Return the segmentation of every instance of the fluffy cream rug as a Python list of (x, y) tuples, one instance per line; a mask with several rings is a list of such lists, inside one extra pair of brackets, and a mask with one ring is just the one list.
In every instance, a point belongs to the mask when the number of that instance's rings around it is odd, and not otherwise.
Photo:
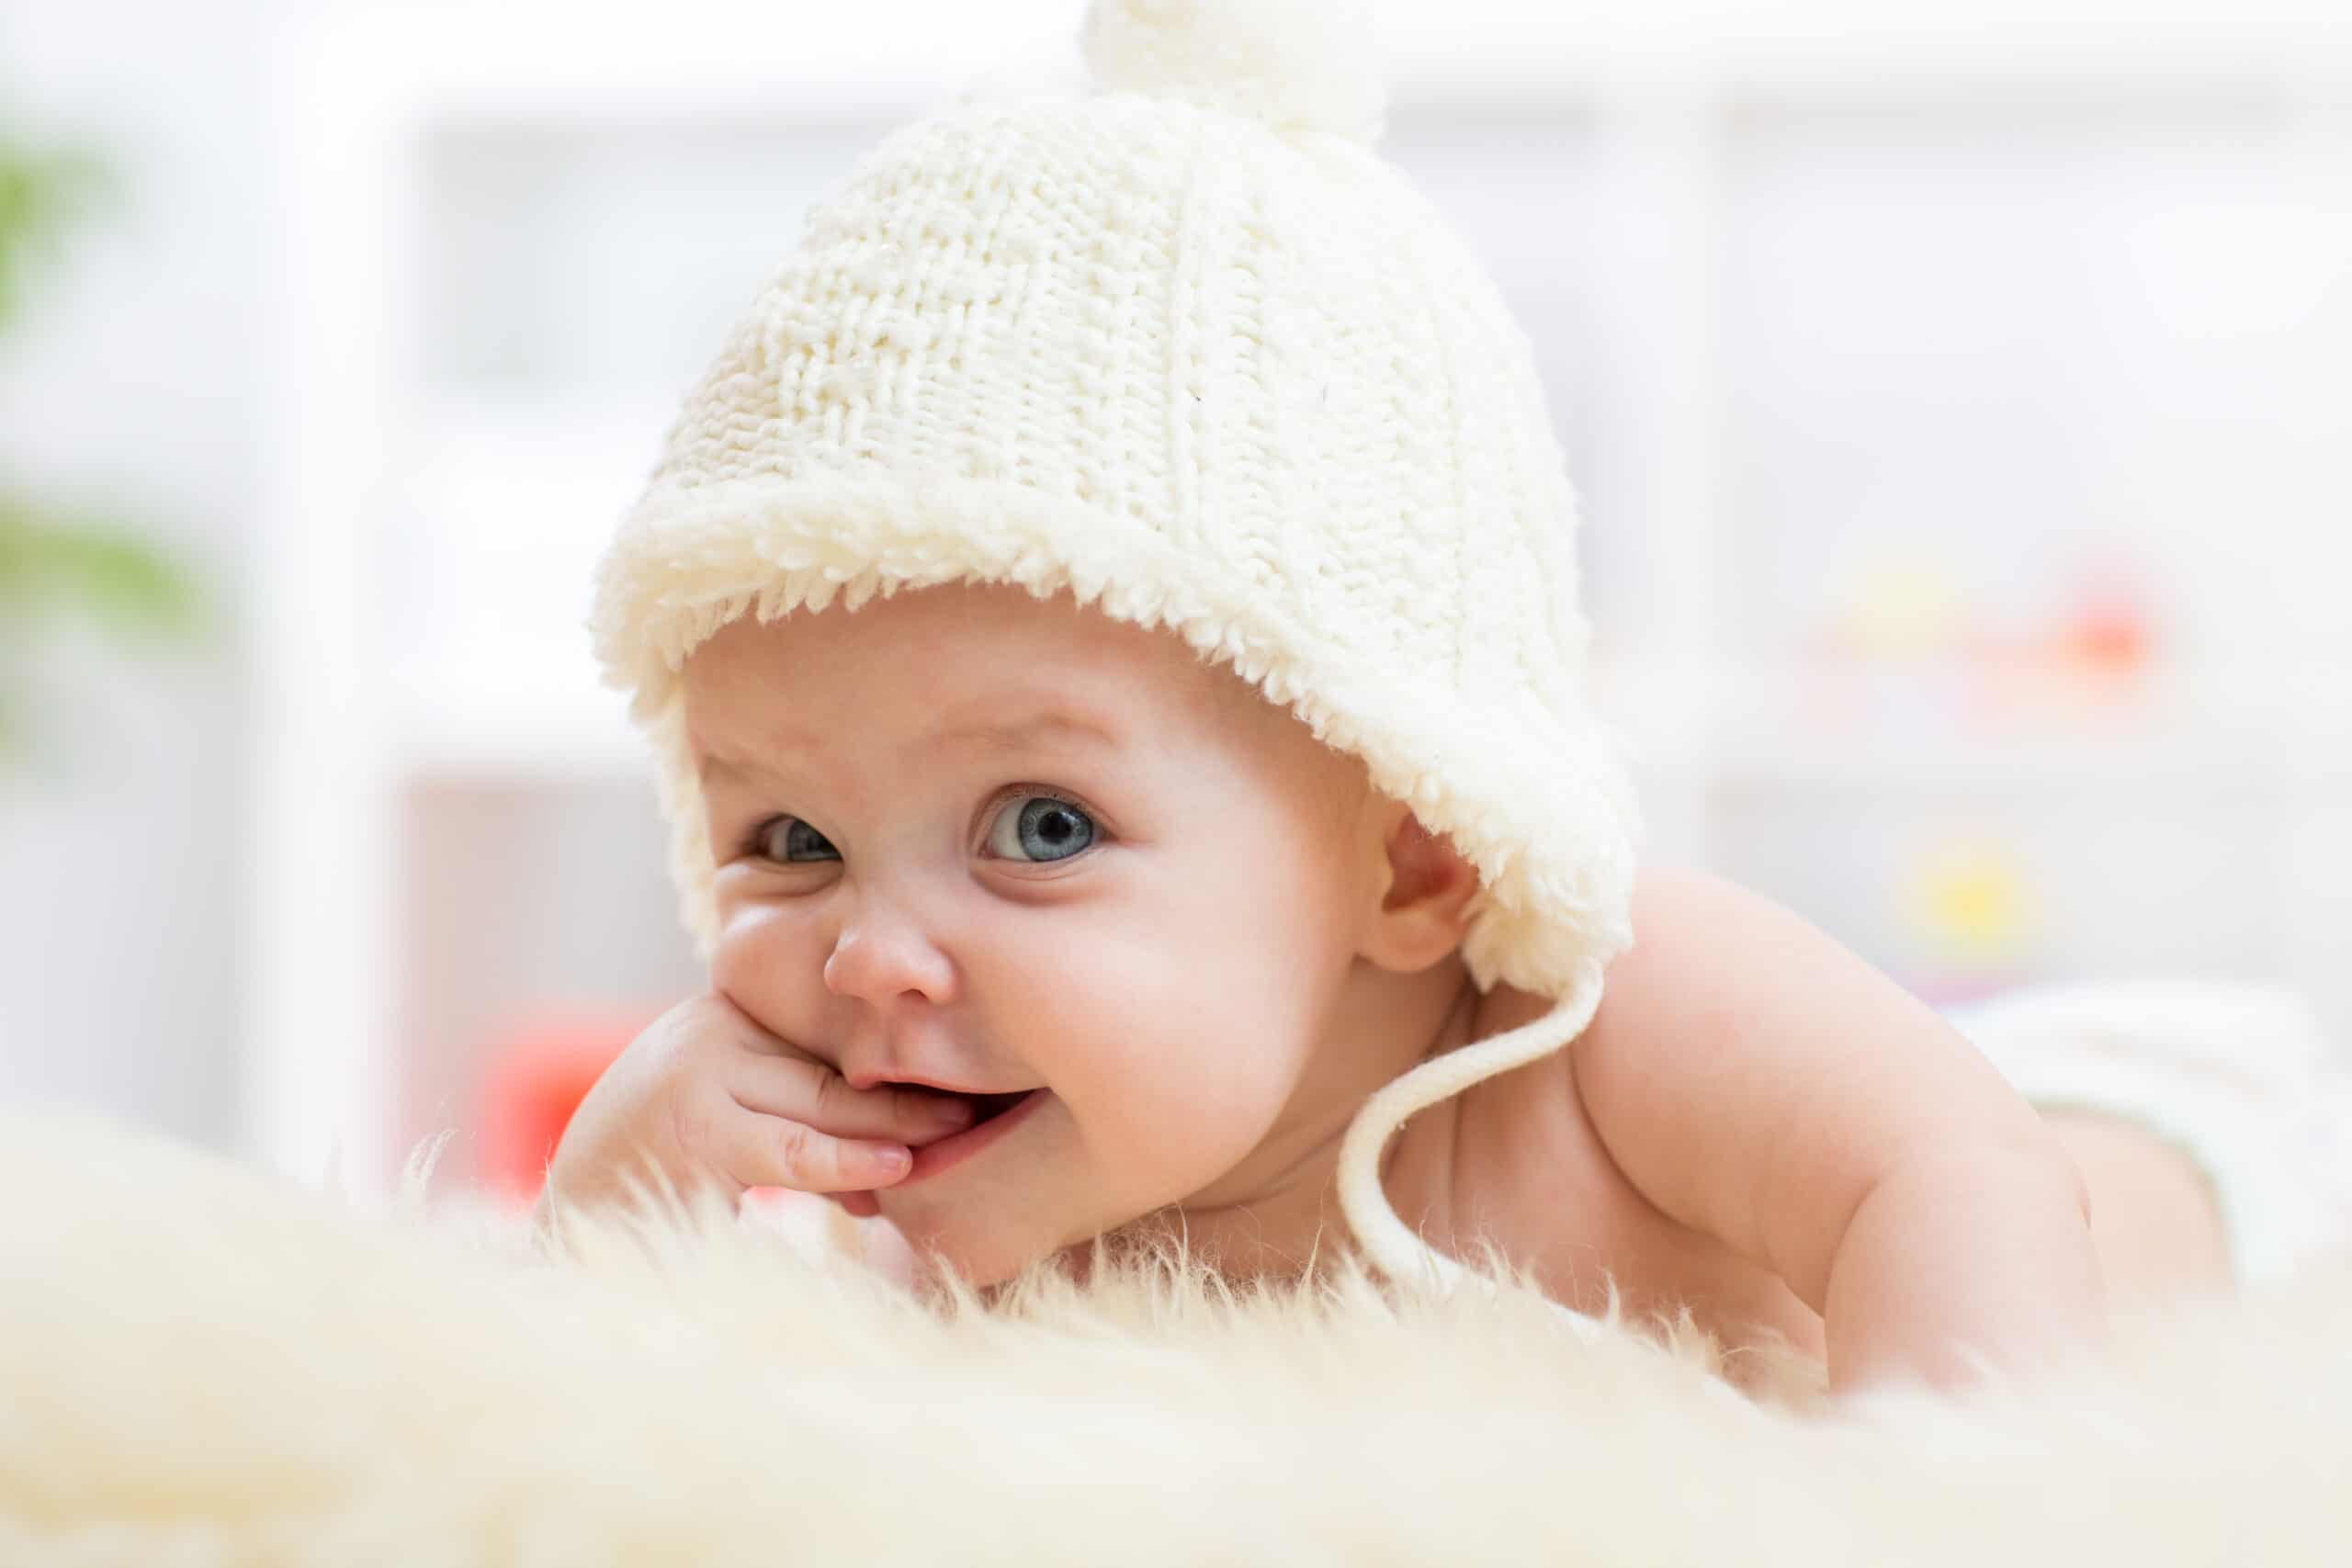
[(47, 1564), (1165, 1563), (1230, 1562), (1386, 1563), (2341, 1563), (2352, 1560), (2352, 1269), (2309, 1276), (2292, 1290), (2128, 1325), (2111, 1357), (2035, 1384), (1951, 1401), (1889, 1393), (1856, 1408), (1709, 1397), (1703, 1341), (1622, 1332), (1588, 1347), (1527, 1292), (1393, 1303), (1359, 1277), (1321, 1294), (1234, 1299), (1168, 1268), (1132, 1267), (1087, 1289), (1039, 1277), (1012, 1303), (934, 1313), (854, 1266), (813, 1264), (770, 1235), (710, 1213), (662, 1225), (586, 1227), (564, 1260), (536, 1256), (520, 1227), (476, 1207), (364, 1214), (177, 1145), (84, 1119), (0, 1120), (0, 1564)]

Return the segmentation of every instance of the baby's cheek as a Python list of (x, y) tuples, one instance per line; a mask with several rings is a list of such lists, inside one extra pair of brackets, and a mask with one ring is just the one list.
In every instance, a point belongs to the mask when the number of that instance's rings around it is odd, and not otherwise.
[(1058, 1090), (1089, 1122), (1089, 1140), (1108, 1157), (1221, 1169), (1250, 1151), (1271, 1127), (1289, 1096), (1293, 1048), (1265, 1024), (1194, 987), (1120, 1010), (1103, 1028)]
[(814, 1049), (815, 1017), (812, 1000), (825, 994), (814, 937), (775, 911), (744, 907), (730, 913), (722, 910), (722, 924), (710, 963), (710, 986), (765, 1031), (787, 1042)]
[(734, 937), (722, 923), (719, 938), (713, 950), (709, 971), (712, 988), (742, 1005), (742, 998), (755, 976), (750, 943)]

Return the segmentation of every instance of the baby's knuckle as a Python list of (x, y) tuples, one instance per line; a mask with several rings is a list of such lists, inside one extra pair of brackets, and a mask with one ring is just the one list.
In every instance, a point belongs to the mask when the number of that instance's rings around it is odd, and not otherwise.
[(707, 1032), (715, 1020), (711, 1017), (707, 997), (695, 997), (676, 1004), (658, 1019), (652, 1028), (662, 1035), (677, 1042), (689, 1041)]
[(679, 1094), (668, 1098), (668, 1128), (674, 1147), (682, 1153), (690, 1153), (703, 1147), (712, 1140), (714, 1119), (711, 1110), (694, 1095)]
[(684, 1100), (695, 1078), (694, 1065), (682, 1041), (665, 1041), (642, 1065), (642, 1080), (650, 1093), (673, 1100)]
[(812, 1095), (812, 1109), (820, 1119), (830, 1119), (841, 1113), (842, 1096), (849, 1091), (847, 1082), (839, 1073), (820, 1066), (813, 1068), (814, 1085)]
[(724, 1019), (707, 1013), (688, 1018), (676, 1034), (677, 1048), (681, 1055), (694, 1058), (706, 1058), (725, 1055), (736, 1047), (739, 1034)]
[(818, 1177), (816, 1140), (810, 1129), (798, 1123), (786, 1122), (783, 1124), (777, 1135), (777, 1154), (783, 1168), (797, 1179), (805, 1182), (815, 1180)]

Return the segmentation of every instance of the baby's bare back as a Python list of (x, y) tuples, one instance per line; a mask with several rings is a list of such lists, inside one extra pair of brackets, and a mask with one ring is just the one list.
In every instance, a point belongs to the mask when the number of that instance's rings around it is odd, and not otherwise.
[[(1689, 1308), (1695, 1321), (1729, 1348), (1782, 1340), (1820, 1359), (1826, 1351), (1821, 1316), (1770, 1269), (1659, 1211), (1625, 1178), (1600, 1139), (1577, 1096), (1573, 1048), (1464, 1091), (1454, 1118), (1418, 1118), (1406, 1131), (1390, 1185), (1402, 1215), (1424, 1214), (1431, 1241), (1450, 1251), (1466, 1248), (1482, 1233), (1532, 1269), (1549, 1294), (1583, 1312), (1600, 1313), (1613, 1278), (1629, 1319)], [(2183, 1152), (2134, 1124), (2088, 1112), (2042, 1110), (2090, 1186), (2092, 1233), (2112, 1312), (2231, 1287), (2218, 1206), (2199, 1170)], [(1540, 1016), (1547, 1002), (1504, 987), (1484, 998), (1472, 1038), (1483, 1038)]]

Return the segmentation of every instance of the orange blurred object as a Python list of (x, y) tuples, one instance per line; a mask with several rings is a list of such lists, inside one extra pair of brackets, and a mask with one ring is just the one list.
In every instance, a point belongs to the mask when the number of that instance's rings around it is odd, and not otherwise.
[(571, 1116), (599, 1077), (659, 1013), (649, 1011), (570, 1010), (541, 1015), (506, 1035), (493, 1046), (483, 1081), (480, 1114), (482, 1140), (481, 1168), (485, 1186), (523, 1203), (537, 1201), (548, 1164)]
[(2147, 625), (2131, 610), (2092, 605), (2078, 613), (2066, 643), (2071, 652), (2085, 663), (2109, 669), (2132, 669), (2146, 661), (2152, 639)]

